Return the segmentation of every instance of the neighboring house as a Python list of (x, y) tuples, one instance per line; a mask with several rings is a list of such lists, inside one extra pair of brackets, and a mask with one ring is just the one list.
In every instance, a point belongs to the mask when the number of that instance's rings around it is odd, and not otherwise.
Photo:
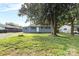
[(1, 24), (0, 25), (0, 32), (22, 32), (22, 27), (18, 26), (5, 25)]
[(23, 27), (23, 30), (22, 31), (26, 33), (36, 33), (34, 32), (39, 33), (47, 32), (45, 33), (51, 32), (51, 27), (46, 25), (29, 25), (31, 26)]
[(70, 33), (71, 29), (71, 26), (67, 25), (63, 25), (65, 26), (61, 26), (59, 29), (59, 33), (60, 32)]
[(22, 28), (18, 26), (17, 26), (5, 25), (5, 30), (6, 28), (7, 32), (21, 32), (22, 30)]
[[(69, 25), (65, 25), (59, 28), (59, 32), (70, 33), (71, 33), (71, 26)], [(77, 32), (78, 34), (79, 30), (79, 25), (74, 25), (74, 32)]]

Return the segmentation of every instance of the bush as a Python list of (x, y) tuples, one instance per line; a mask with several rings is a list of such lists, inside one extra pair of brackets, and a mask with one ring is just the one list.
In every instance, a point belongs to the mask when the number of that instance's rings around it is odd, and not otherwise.
[(19, 37), (23, 37), (25, 35), (21, 34), (19, 35), (17, 36)]

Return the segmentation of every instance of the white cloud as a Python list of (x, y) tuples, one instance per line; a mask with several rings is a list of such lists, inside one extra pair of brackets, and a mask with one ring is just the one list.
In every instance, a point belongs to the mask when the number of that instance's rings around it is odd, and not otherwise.
[(1, 4), (0, 8), (0, 12), (5, 12), (10, 11), (19, 10), (21, 7), (21, 3), (16, 3), (18, 4), (14, 3), (10, 4), (12, 3), (4, 4), (6, 3), (2, 4)]

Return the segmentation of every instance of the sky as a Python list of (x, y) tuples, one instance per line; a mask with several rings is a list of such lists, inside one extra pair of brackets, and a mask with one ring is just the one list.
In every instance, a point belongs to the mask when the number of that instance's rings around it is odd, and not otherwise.
[(29, 21), (28, 23), (25, 23), (25, 22), (27, 18), (28, 17), (23, 17), (23, 18), (18, 16), (19, 9), (21, 8), (22, 3), (0, 3), (0, 23), (5, 24), (7, 22), (11, 22), (17, 24), (21, 26), (28, 26), (29, 25)]

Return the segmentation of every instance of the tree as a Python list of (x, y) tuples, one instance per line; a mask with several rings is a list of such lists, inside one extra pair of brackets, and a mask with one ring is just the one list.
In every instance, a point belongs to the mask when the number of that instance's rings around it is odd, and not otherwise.
[(74, 22), (75, 20), (78, 21), (79, 16), (78, 18), (79, 12), (78, 13), (79, 5), (79, 4), (71, 3), (73, 4), (69, 5), (69, 10), (66, 15), (68, 20), (68, 23), (71, 23), (71, 35), (74, 35)]
[[(37, 3), (39, 4), (29, 3), (31, 4), (24, 3), (19, 11), (19, 14), (22, 15), (27, 15), (30, 20), (36, 24), (50, 25), (51, 25), (51, 29), (52, 29), (51, 33), (55, 36), (57, 36), (58, 23), (59, 24), (60, 24), (62, 20), (62, 16), (64, 18), (66, 17), (62, 15), (65, 15), (68, 11), (69, 13), (70, 7), (73, 5), (71, 4), (57, 3), (42, 3), (44, 4)], [(65, 19), (64, 21), (66, 21)]]

